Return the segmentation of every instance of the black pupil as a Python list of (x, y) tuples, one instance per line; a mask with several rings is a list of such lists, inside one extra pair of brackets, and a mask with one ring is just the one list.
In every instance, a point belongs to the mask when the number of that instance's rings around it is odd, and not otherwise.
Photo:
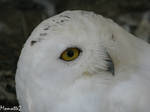
[(68, 50), (67, 55), (69, 57), (73, 57), (74, 55), (74, 54), (73, 50)]

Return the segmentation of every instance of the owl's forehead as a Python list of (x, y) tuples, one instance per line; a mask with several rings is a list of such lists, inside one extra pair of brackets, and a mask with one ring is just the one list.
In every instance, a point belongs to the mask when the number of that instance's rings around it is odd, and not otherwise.
[(43, 21), (33, 32), (30, 38), (33, 43), (36, 41), (37, 42), (41, 41), (42, 40), (49, 40), (58, 38), (63, 39), (69, 39), (75, 42), (76, 41), (83, 41), (87, 39), (91, 39), (99, 32), (97, 26), (99, 26), (96, 21), (98, 21), (97, 16), (95, 13), (83, 11), (66, 11), (60, 14)]
[(87, 28), (94, 20), (94, 16), (91, 15), (96, 15), (96, 14), (88, 12), (83, 11), (75, 12), (77, 11), (73, 12), (67, 11), (65, 12), (64, 12), (60, 14), (55, 16), (48, 19), (43, 22), (42, 22), (41, 26), (42, 28), (41, 30), (53, 32), (60, 32), (65, 30), (72, 31), (70, 30), (75, 30), (77, 28), (79, 30), (87, 30)]
[[(97, 18), (97, 15), (95, 13), (83, 11), (66, 11), (64, 12), (59, 14), (55, 16), (49, 18), (45, 20), (36, 28), (35, 29), (33, 32), (33, 34), (39, 35), (41, 36), (45, 36), (49, 33), (50, 34), (55, 33), (60, 34), (58, 33), (62, 34), (67, 31), (69, 32), (67, 33), (71, 33), (79, 31), (79, 32), (82, 31), (86, 31), (91, 29), (92, 27), (92, 23), (94, 23)], [(94, 28), (93, 29), (94, 31)]]

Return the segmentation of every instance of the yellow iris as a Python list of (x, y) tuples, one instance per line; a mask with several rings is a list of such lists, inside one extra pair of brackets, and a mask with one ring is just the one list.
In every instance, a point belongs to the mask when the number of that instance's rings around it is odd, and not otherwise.
[(80, 49), (76, 48), (68, 48), (64, 51), (63, 52), (60, 57), (62, 60), (67, 61), (71, 61), (77, 58), (79, 55), (81, 51)]

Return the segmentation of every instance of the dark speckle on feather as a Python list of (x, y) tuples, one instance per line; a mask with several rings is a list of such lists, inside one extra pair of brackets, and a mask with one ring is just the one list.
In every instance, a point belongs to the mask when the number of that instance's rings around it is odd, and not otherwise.
[(70, 17), (65, 15), (60, 15), (60, 17), (64, 17), (70, 19)]
[(59, 21), (62, 22), (64, 22), (64, 20)]
[(116, 40), (113, 34), (112, 36), (112, 40), (115, 41)]
[(43, 41), (43, 38), (39, 38), (36, 40), (32, 40), (30, 43), (31, 46), (35, 45), (36, 43), (41, 41), (42, 39)]
[(32, 46), (38, 41), (32, 40), (30, 44)]
[(48, 34), (46, 33), (40, 33), (40, 36), (46, 36)]
[(49, 30), (50, 26), (48, 26), (43, 29), (44, 30)]

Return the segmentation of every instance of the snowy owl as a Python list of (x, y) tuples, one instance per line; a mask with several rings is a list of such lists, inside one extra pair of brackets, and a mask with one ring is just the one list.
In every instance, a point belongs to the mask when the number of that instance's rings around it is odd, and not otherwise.
[(17, 96), (19, 103), (22, 107), (22, 112), (150, 112), (150, 45), (128, 33), (111, 20), (94, 13), (85, 11), (66, 11), (62, 13), (43, 21), (32, 33), (28, 40), (27, 40), (21, 53), (16, 74), (16, 86)]

